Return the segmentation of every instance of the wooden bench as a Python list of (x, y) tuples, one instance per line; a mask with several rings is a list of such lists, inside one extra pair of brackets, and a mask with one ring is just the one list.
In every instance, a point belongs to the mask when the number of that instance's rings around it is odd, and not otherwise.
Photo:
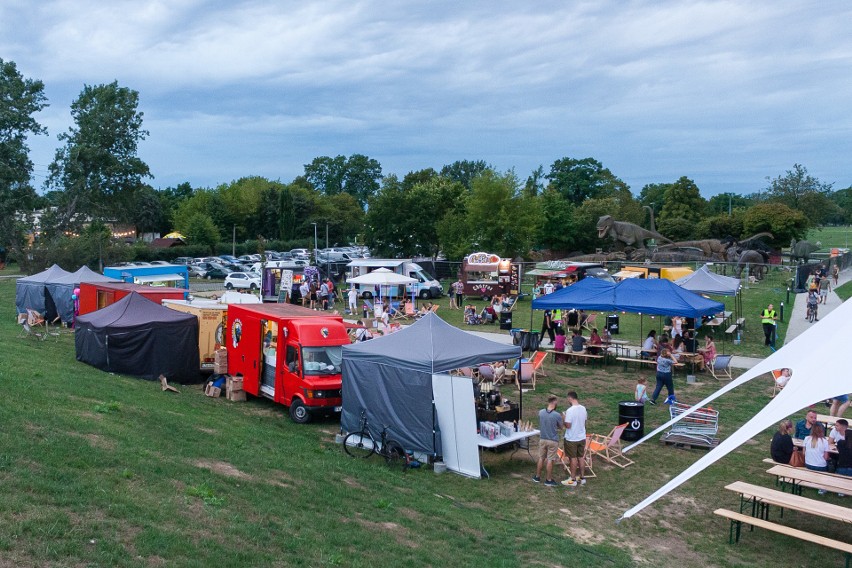
[(845, 553), (846, 568), (849, 568), (852, 561), (852, 543), (843, 542), (832, 539), (762, 519), (720, 508), (715, 510), (714, 514), (729, 519), (731, 523), (729, 534), (729, 542), (733, 544), (740, 541), (741, 527), (743, 523), (769, 530), (780, 534), (838, 550)]
[(570, 354), (579, 359), (583, 359), (585, 364), (588, 365), (589, 360), (595, 360), (603, 362), (605, 357), (603, 354), (594, 354), (583, 351), (584, 352), (572, 352)]
[(552, 355), (552, 362), (555, 364), (566, 364), (570, 362), (570, 357), (571, 353), (566, 351), (547, 350), (544, 352)]
[(726, 329), (725, 333), (727, 334), (731, 334), (735, 333), (738, 329), (738, 326), (735, 324), (733, 324)]

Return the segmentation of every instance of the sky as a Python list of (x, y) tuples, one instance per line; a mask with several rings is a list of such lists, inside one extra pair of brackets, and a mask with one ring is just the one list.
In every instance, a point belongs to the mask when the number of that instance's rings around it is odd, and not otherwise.
[(0, 5), (0, 58), (15, 62), (24, 77), (43, 81), (50, 106), (36, 117), (50, 135), (30, 138), (36, 186), (42, 186), (61, 133), (71, 127), (70, 105), (86, 85), (117, 83), (138, 91), (148, 137), (139, 146), (139, 156), (150, 166), (155, 189), (188, 182), (194, 187), (214, 187), (252, 174), (289, 183), (317, 156), (364, 154), (379, 161), (385, 175), (442, 167), (457, 160), (483, 160), (500, 171), (514, 170), (521, 179), (561, 158), (595, 158), (628, 184), (636, 195), (646, 183), (667, 183), (687, 175), (706, 197), (725, 192), (748, 194), (762, 190), (797, 163), (836, 189), (852, 186), (848, 165), (852, 150), (852, 33), (852, 2), (754, 2), (628, 1), (555, 2), (435, 1), (426, 2), (132, 0), (4, 0)]

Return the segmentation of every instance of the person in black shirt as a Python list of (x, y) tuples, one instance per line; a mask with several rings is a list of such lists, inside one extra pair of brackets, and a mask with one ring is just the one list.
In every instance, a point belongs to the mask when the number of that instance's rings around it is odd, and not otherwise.
[(786, 419), (779, 424), (779, 428), (772, 438), (770, 450), (771, 456), (774, 461), (784, 464), (789, 464), (794, 448), (792, 437), (790, 433), (793, 428), (792, 420)]

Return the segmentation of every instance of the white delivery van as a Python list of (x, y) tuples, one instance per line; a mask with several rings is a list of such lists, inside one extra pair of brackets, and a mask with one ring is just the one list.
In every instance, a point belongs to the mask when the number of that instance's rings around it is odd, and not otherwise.
[[(407, 295), (415, 294), (422, 299), (438, 298), (442, 296), (444, 292), (441, 284), (430, 275), (419, 265), (408, 259), (380, 259), (367, 258), (353, 260), (347, 264), (350, 277), (357, 277), (371, 272), (379, 268), (386, 268), (390, 271), (416, 279), (417, 282), (406, 286)], [(371, 298), (375, 292), (372, 286), (361, 287), (356, 285), (362, 298)]]

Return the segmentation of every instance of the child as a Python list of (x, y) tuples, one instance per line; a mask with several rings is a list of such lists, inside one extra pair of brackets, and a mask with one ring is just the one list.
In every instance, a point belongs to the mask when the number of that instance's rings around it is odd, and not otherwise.
[(640, 376), (637, 380), (634, 395), (634, 399), (638, 402), (644, 403), (648, 400), (647, 387), (647, 379)]

